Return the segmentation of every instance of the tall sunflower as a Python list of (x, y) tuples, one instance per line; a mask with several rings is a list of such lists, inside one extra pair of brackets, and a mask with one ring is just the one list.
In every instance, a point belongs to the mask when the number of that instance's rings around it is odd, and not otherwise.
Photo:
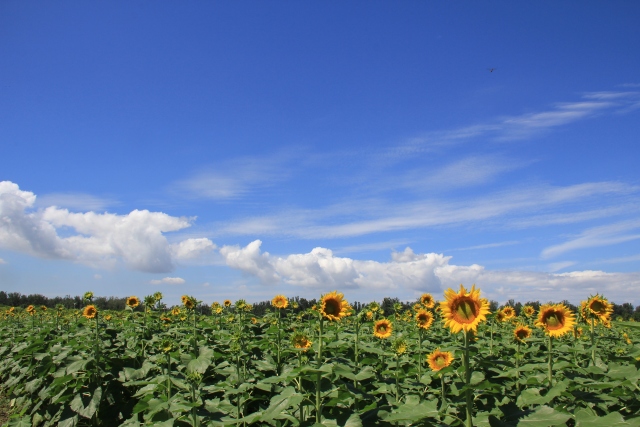
[(374, 323), (374, 336), (381, 339), (385, 339), (391, 337), (393, 327), (391, 322), (386, 319), (382, 319)]
[(429, 311), (425, 310), (419, 310), (415, 316), (416, 323), (418, 327), (425, 330), (430, 328), (433, 322), (434, 318), (433, 314)]
[(613, 312), (613, 304), (609, 303), (607, 299), (597, 293), (595, 296), (591, 296), (586, 302), (586, 311), (589, 318), (593, 318), (605, 324), (610, 321), (610, 317)]
[(320, 314), (329, 320), (334, 321), (338, 321), (342, 318), (348, 315), (349, 304), (344, 298), (344, 294), (334, 291), (323, 296), (321, 299)]
[(523, 341), (531, 337), (532, 331), (528, 326), (519, 324), (515, 327), (514, 332), (515, 339), (520, 342), (525, 342)]
[(427, 356), (427, 360), (430, 367), (433, 371), (438, 371), (448, 366), (452, 363), (453, 359), (453, 354), (450, 352), (442, 352), (439, 348)]
[(294, 348), (305, 352), (311, 347), (312, 343), (306, 334), (297, 332), (293, 335), (291, 339), (292, 344)]
[(548, 335), (552, 337), (559, 337), (571, 331), (575, 323), (575, 315), (567, 307), (562, 304), (546, 304), (542, 306), (541, 305), (535, 325), (545, 330)]
[(434, 307), (435, 305), (435, 301), (432, 295), (428, 293), (425, 293), (421, 295), (420, 300), (421, 303), (425, 308), (430, 309)]
[(28, 314), (33, 315), (35, 312), (36, 311), (35, 306), (31, 305), (29, 305), (26, 309), (27, 313), (30, 313)]
[(94, 305), (88, 305), (84, 308), (83, 312), (83, 316), (88, 319), (93, 319), (97, 316), (98, 311)]
[(287, 298), (283, 295), (276, 295), (272, 300), (271, 302), (272, 306), (273, 306), (278, 309), (284, 309), (288, 307), (289, 303)]
[(475, 284), (468, 293), (462, 284), (460, 289), (457, 293), (450, 288), (445, 291), (445, 301), (440, 302), (440, 306), (444, 324), (445, 327), (449, 327), (452, 333), (457, 333), (464, 329), (465, 332), (472, 331), (476, 331), (478, 324), (482, 321), (486, 320), (486, 315), (490, 313), (488, 301), (480, 298), (480, 289), (475, 290)]
[(131, 308), (133, 308), (137, 307), (140, 303), (140, 302), (137, 296), (131, 296), (126, 299), (126, 305)]
[(223, 303), (226, 308), (227, 306), (227, 308), (231, 306), (231, 301), (227, 299), (223, 301)]

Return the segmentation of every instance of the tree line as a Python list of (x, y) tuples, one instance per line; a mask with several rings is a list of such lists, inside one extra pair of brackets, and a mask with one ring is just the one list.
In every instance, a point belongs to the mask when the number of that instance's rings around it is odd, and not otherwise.
[[(33, 294), (25, 295), (18, 292), (7, 293), (0, 290), (0, 306), (20, 307), (25, 308), (30, 305), (52, 308), (60, 305), (68, 309), (79, 309), (85, 306), (85, 302), (81, 296), (72, 296), (56, 297), (50, 298), (40, 294)], [(403, 302), (396, 298), (386, 297), (379, 305), (385, 317), (411, 309), (418, 301)], [(631, 303), (615, 304), (614, 302), (612, 319), (635, 320), (640, 322), (640, 305), (634, 307)], [(93, 298), (92, 303), (100, 310), (125, 310), (127, 297), (107, 297), (99, 296)], [(316, 299), (308, 299), (293, 296), (290, 300), (290, 307), (295, 314), (304, 311), (319, 303)], [(271, 300), (252, 303), (252, 312), (254, 316), (263, 316), (266, 312), (271, 310)], [(511, 299), (505, 305), (513, 307), (518, 315), (524, 305), (531, 305), (537, 310), (542, 304), (538, 301), (530, 301), (524, 304)], [(211, 307), (204, 303), (198, 305), (196, 309), (199, 313), (207, 315), (211, 314)], [(368, 304), (355, 301), (351, 304), (357, 313)], [(500, 307), (497, 301), (490, 301), (490, 309), (493, 313)], [(568, 301), (561, 302), (575, 312), (579, 309)], [(136, 310), (142, 310), (141, 306)]]

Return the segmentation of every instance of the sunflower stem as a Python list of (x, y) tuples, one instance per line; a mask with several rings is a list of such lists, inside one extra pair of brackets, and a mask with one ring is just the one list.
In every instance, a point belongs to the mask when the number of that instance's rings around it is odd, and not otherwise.
[(445, 396), (446, 396), (445, 382), (445, 378), (444, 374), (442, 374), (440, 375), (441, 379), (441, 397), (442, 399), (440, 411), (444, 411), (446, 404), (446, 400)]
[(422, 360), (423, 356), (422, 349), (423, 333), (423, 329), (419, 328), (419, 350), (418, 371), (418, 381), (420, 381), (421, 375)]
[(595, 367), (596, 361), (595, 333), (594, 324), (594, 319), (592, 316), (591, 321), (590, 329), (591, 335), (591, 342), (592, 352), (591, 350), (592, 362)]
[(519, 395), (520, 391), (519, 376), (519, 361), (520, 357), (521, 343), (519, 339), (517, 342), (517, 350), (515, 359), (516, 375), (516, 400)]
[(277, 346), (277, 362), (276, 369), (277, 375), (280, 375), (281, 355), (281, 313), (280, 308), (276, 308), (278, 315), (278, 320), (277, 318), (278, 325)]
[(466, 418), (465, 423), (466, 427), (473, 427), (472, 416), (472, 409), (473, 401), (470, 387), (471, 377), (472, 372), (470, 368), (469, 353), (469, 342), (468, 331), (464, 330), (464, 339), (465, 343), (464, 356), (465, 378), (466, 388), (465, 392), (466, 404)]
[(553, 380), (552, 371), (553, 366), (552, 351), (552, 339), (550, 335), (548, 335), (548, 376), (549, 386), (551, 389)]
[(492, 320), (488, 323), (490, 323), (490, 355), (493, 355), (493, 337), (494, 329), (493, 331), (494, 321)]
[[(322, 377), (321, 372), (318, 372), (316, 376), (316, 400), (315, 404), (316, 408), (316, 423), (322, 423), (321, 393), (321, 381)], [(323, 318), (321, 314), (319, 322), (319, 333), (318, 350), (317, 367), (319, 370), (322, 365), (323, 335)]]

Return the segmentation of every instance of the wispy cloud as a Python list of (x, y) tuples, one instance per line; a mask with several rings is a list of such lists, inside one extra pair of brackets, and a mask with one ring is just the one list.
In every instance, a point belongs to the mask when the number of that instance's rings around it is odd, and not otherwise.
[[(217, 232), (223, 234), (250, 235), (286, 235), (304, 238), (331, 238), (355, 236), (376, 233), (501, 219), (515, 215), (530, 215), (551, 207), (568, 206), (597, 198), (601, 204), (605, 197), (634, 192), (634, 188), (622, 183), (612, 182), (595, 182), (562, 187), (552, 186), (537, 186), (512, 189), (470, 199), (447, 201), (435, 199), (392, 204), (387, 201), (364, 201), (352, 200), (347, 214), (337, 206), (330, 206), (324, 209), (295, 210), (281, 211), (272, 215), (247, 218), (216, 225)], [(353, 210), (356, 206), (359, 219), (353, 221)]]
[(625, 263), (632, 262), (640, 261), (640, 254), (635, 254), (637, 255), (634, 255), (623, 257), (612, 258), (604, 260), (597, 261), (598, 263), (605, 264)]
[(178, 285), (183, 284), (186, 282), (183, 278), (177, 277), (164, 277), (166, 278), (152, 280), (148, 283), (155, 285), (165, 284), (174, 285)]
[(464, 251), (482, 249), (487, 249), (508, 246), (515, 245), (521, 243), (518, 241), (503, 241), (505, 242), (500, 242), (478, 245), (468, 247), (451, 249), (445, 252), (458, 251)]
[(39, 195), (36, 200), (35, 207), (42, 208), (53, 206), (70, 209), (76, 211), (104, 211), (109, 207), (116, 206), (120, 204), (116, 199), (104, 198), (84, 193), (48, 193), (50, 194)]
[(628, 220), (602, 226), (594, 227), (586, 230), (576, 237), (563, 243), (545, 248), (541, 253), (541, 257), (545, 259), (560, 255), (567, 252), (586, 248), (612, 245), (629, 241), (640, 239), (640, 233), (635, 232), (640, 228), (640, 220)]
[(408, 244), (411, 242), (408, 240), (389, 240), (391, 241), (368, 243), (348, 246), (337, 249), (333, 251), (336, 254), (349, 254), (373, 251), (388, 250), (392, 250), (399, 246), (403, 246)]

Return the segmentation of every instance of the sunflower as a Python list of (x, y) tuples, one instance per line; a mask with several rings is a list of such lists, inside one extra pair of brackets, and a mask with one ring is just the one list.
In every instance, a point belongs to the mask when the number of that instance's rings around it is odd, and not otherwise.
[(171, 313), (173, 316), (177, 316), (180, 315), (181, 311), (179, 307), (174, 307), (171, 312)]
[(161, 344), (161, 349), (164, 353), (168, 353), (172, 350), (173, 346), (172, 342), (170, 340), (166, 339), (167, 340), (163, 340)]
[(323, 316), (332, 321), (338, 321), (342, 318), (347, 316), (349, 305), (347, 301), (343, 299), (344, 295), (335, 291), (322, 296), (321, 301), (320, 312)]
[(426, 293), (421, 295), (420, 300), (421, 304), (425, 307), (429, 309), (433, 308), (435, 305), (435, 301), (432, 295), (428, 293)]
[(546, 304), (542, 306), (541, 305), (535, 325), (543, 329), (552, 337), (559, 337), (572, 330), (575, 323), (575, 316), (567, 307), (562, 304)]
[(251, 319), (251, 323), (255, 325), (255, 323), (256, 325), (258, 321), (257, 318), (253, 317)]
[(574, 327), (573, 330), (573, 334), (575, 339), (579, 339), (582, 335), (583, 331), (583, 328), (581, 327)]
[(183, 303), (185, 307), (187, 310), (191, 310), (195, 308), (195, 302), (194, 298), (190, 297), (188, 297)]
[(172, 322), (171, 318), (170, 318), (166, 316), (161, 316), (160, 319), (163, 323), (163, 325), (167, 326)]
[(216, 314), (221, 314), (223, 312), (223, 308), (221, 306), (217, 306), (219, 307), (216, 307), (214, 311), (215, 311)]
[(505, 317), (505, 320), (510, 320), (514, 318), (516, 314), (515, 310), (513, 307), (509, 306), (505, 306), (501, 311), (502, 311)]
[(430, 367), (433, 371), (438, 371), (448, 366), (452, 363), (453, 359), (453, 354), (450, 352), (442, 352), (439, 348), (427, 356), (427, 360)]
[(528, 326), (524, 325), (517, 325), (514, 330), (514, 335), (516, 340), (520, 342), (525, 342), (523, 341), (531, 337), (532, 331)]
[(296, 333), (292, 336), (291, 340), (293, 347), (304, 352), (305, 352), (311, 347), (312, 343), (308, 337), (308, 336), (302, 333)]
[(33, 315), (35, 312), (36, 311), (35, 306), (31, 305), (29, 305), (26, 309), (27, 313), (30, 313), (28, 314)]
[(231, 306), (231, 301), (227, 299), (228, 300), (224, 300), (223, 305), (224, 303), (224, 306), (228, 308), (229, 307)]
[(84, 308), (83, 312), (83, 316), (88, 319), (94, 319), (96, 316), (98, 311), (94, 305), (89, 305)]
[(416, 323), (418, 327), (425, 330), (430, 328), (433, 322), (434, 318), (433, 314), (430, 311), (426, 310), (419, 310), (415, 316)]
[(390, 337), (393, 329), (392, 324), (388, 319), (384, 319), (377, 321), (374, 325), (374, 336), (381, 339), (385, 339)]
[(220, 308), (220, 303), (218, 302), (213, 302), (211, 305), (211, 309), (215, 311), (219, 306)]
[(476, 331), (478, 325), (481, 321), (486, 320), (486, 315), (489, 314), (489, 305), (486, 299), (480, 299), (480, 289), (476, 290), (474, 285), (468, 293), (462, 284), (460, 289), (457, 293), (450, 288), (445, 291), (445, 301), (440, 302), (440, 306), (445, 327), (449, 327), (452, 333), (456, 333), (462, 330), (466, 332), (470, 331)]
[(527, 317), (531, 317), (535, 314), (535, 310), (533, 306), (530, 305), (526, 305), (522, 307), (522, 311), (521, 312)]
[(126, 299), (126, 305), (131, 308), (133, 308), (137, 307), (140, 303), (140, 302), (137, 296), (131, 296)]
[(407, 349), (407, 344), (405, 340), (401, 338), (399, 338), (393, 343), (393, 347), (396, 354), (397, 355), (399, 356), (405, 353)]
[(502, 322), (506, 321), (506, 318), (504, 312), (501, 310), (497, 310), (499, 311), (495, 312), (495, 318), (498, 322)]
[(106, 321), (110, 321), (112, 318), (112, 316), (111, 315), (108, 315), (104, 316), (104, 318)]
[(370, 311), (374, 312), (374, 313), (379, 311), (380, 310), (380, 306), (377, 302), (373, 301), (375, 302), (370, 303), (369, 307)]
[(278, 309), (284, 309), (288, 307), (289, 303), (287, 298), (283, 295), (276, 295), (272, 300), (271, 302), (272, 306), (273, 306)]
[(44, 305), (43, 304), (40, 308), (42, 312), (43, 310), (43, 312), (47, 311), (47, 307)]
[(366, 315), (367, 320), (372, 320), (373, 316), (373, 312), (371, 311), (367, 311), (365, 315)]
[(610, 320), (610, 317), (613, 312), (613, 304), (609, 303), (607, 299), (597, 294), (591, 297), (586, 301), (587, 313), (589, 316), (595, 318), (604, 324), (608, 320)]
[(8, 313), (14, 313), (15, 311), (15, 307), (11, 307), (10, 309), (9, 307)]

